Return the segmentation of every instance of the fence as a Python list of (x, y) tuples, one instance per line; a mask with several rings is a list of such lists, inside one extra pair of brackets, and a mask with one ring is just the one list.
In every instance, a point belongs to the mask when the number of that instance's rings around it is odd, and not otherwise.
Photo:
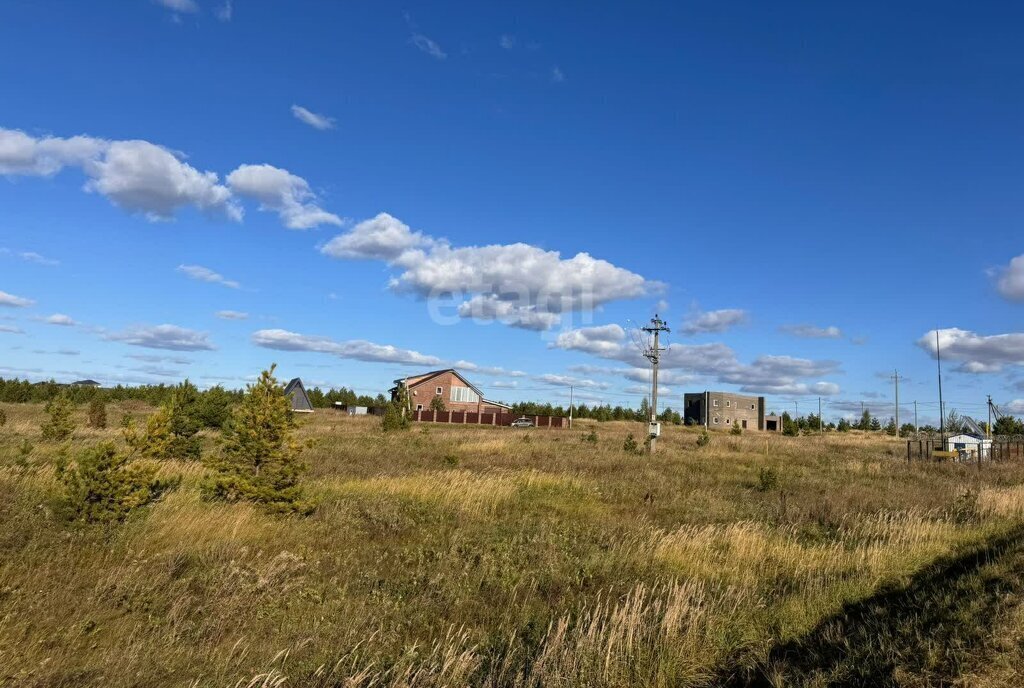
[(503, 426), (509, 426), (518, 418), (525, 418), (533, 422), (534, 426), (544, 428), (560, 428), (569, 427), (566, 417), (533, 415), (521, 416), (505, 413), (483, 413), (455, 411), (418, 410), (413, 412), (412, 419), (413, 421), (453, 424)]
[(1024, 442), (1018, 441), (995, 441), (991, 444), (983, 447), (948, 451), (944, 451), (942, 440), (907, 440), (907, 461), (920, 460), (951, 460), (963, 462), (971, 462), (994, 461), (998, 462), (1024, 459)]

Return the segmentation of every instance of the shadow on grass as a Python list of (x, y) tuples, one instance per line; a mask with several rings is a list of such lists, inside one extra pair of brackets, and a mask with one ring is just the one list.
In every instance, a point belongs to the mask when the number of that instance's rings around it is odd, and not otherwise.
[(1020, 527), (958, 556), (942, 559), (916, 574), (906, 587), (886, 587), (866, 600), (846, 606), (840, 613), (821, 622), (806, 635), (775, 648), (764, 663), (749, 669), (724, 669), (715, 685), (730, 686), (863, 686), (952, 685), (969, 653), (986, 640), (1001, 604), (1007, 596), (1024, 592), (1024, 527)]

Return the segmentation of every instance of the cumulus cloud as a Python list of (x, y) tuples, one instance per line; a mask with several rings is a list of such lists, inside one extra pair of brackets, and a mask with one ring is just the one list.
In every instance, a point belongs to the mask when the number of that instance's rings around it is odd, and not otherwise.
[(387, 213), (382, 213), (327, 242), (321, 249), (324, 254), (338, 258), (377, 260), (385, 262), (398, 272), (388, 283), (393, 291), (428, 298), (450, 295), (466, 297), (457, 310), (460, 317), (502, 321), (512, 325), (529, 329), (546, 329), (554, 326), (562, 313), (593, 309), (612, 301), (639, 297), (661, 289), (663, 285), (585, 253), (579, 253), (571, 258), (563, 258), (558, 251), (547, 251), (525, 243), (459, 247), (417, 231)]
[(1007, 267), (1001, 269), (996, 272), (997, 276), (996, 286), (1000, 294), (1008, 300), (1017, 301), (1024, 301), (1024, 255), (1020, 255), (1012, 259)]
[(25, 251), (17, 252), (5, 247), (0, 247), (0, 255), (13, 255), (25, 261), (47, 266), (55, 266), (59, 265), (59, 261), (48, 258), (36, 252), (30, 251)]
[(105, 335), (105, 339), (147, 348), (186, 351), (213, 350), (216, 348), (208, 339), (207, 333), (168, 324), (154, 326), (135, 326), (124, 331)]
[(396, 363), (404, 365), (437, 365), (442, 362), (439, 358), (414, 351), (362, 340), (337, 341), (327, 337), (301, 334), (281, 329), (267, 329), (254, 332), (251, 337), (252, 344), (265, 348), (287, 351), (306, 351), (330, 354), (340, 358), (374, 362)]
[(78, 325), (77, 321), (76, 321), (66, 314), (55, 313), (43, 319), (44, 322), (48, 324), (69, 327)]
[(237, 281), (229, 279), (209, 268), (197, 265), (186, 265), (182, 264), (177, 267), (177, 271), (194, 280), (217, 284), (234, 289), (238, 289), (241, 285)]
[(421, 51), (434, 58), (440, 60), (446, 59), (447, 55), (435, 41), (422, 34), (417, 33), (412, 35), (410, 40), (413, 45)]
[(69, 138), (33, 137), (20, 131), (0, 128), (0, 175), (52, 176), (66, 167), (77, 167), (87, 176), (85, 190), (103, 195), (115, 205), (127, 211), (140, 213), (152, 221), (170, 221), (181, 208), (192, 207), (210, 215), (241, 221), (245, 213), (237, 197), (249, 197), (259, 201), (261, 210), (276, 211), (287, 228), (305, 229), (324, 224), (341, 225), (342, 219), (316, 205), (317, 198), (306, 180), (285, 170), (267, 164), (239, 166), (229, 175), (225, 186), (215, 172), (198, 170), (183, 160), (183, 155), (144, 140), (112, 141), (83, 136)]
[(309, 229), (323, 224), (342, 225), (342, 220), (338, 216), (328, 212), (316, 205), (316, 196), (311, 190), (307, 181), (283, 169), (266, 164), (240, 166), (228, 176), (227, 181), (232, 191), (241, 196), (249, 197), (259, 201), (261, 210), (277, 212), (285, 226), (291, 229)]
[(8, 325), (0, 324), (0, 333), (17, 334), (24, 334), (24, 331), (20, 328), (12, 325)]
[(722, 309), (711, 311), (693, 313), (682, 326), (682, 333), (690, 336), (702, 333), (720, 333), (747, 321), (748, 315), (745, 310), (737, 309)]
[(572, 386), (587, 389), (606, 389), (611, 386), (606, 382), (558, 374), (543, 374), (534, 378), (538, 381), (553, 386), (565, 387)]
[(840, 339), (843, 335), (842, 331), (836, 326), (819, 327), (814, 325), (807, 324), (783, 325), (779, 330), (800, 338), (823, 339)]
[[(741, 363), (732, 349), (721, 343), (687, 345), (672, 343), (662, 352), (660, 376), (671, 375), (670, 371), (679, 371), (685, 376), (700, 375), (709, 377), (722, 384), (736, 385), (744, 392), (835, 395), (841, 390), (837, 384), (822, 380), (808, 381), (808, 378), (817, 378), (838, 372), (839, 364), (835, 361), (818, 361), (787, 356), (759, 356), (749, 364)], [(640, 380), (647, 363), (622, 328), (614, 324), (597, 327), (581, 328), (560, 333), (551, 346), (560, 349), (580, 351), (608, 359), (629, 363), (633, 368), (627, 379)]]
[(9, 307), (29, 307), (34, 305), (35, 301), (31, 299), (14, 295), (0, 290), (0, 306)]
[(306, 108), (296, 104), (291, 105), (291, 111), (294, 117), (300, 121), (318, 130), (328, 130), (334, 128), (335, 124), (335, 120), (328, 116), (312, 112)]
[(216, 317), (225, 320), (245, 320), (249, 318), (249, 313), (231, 310), (221, 310), (216, 312)]
[[(1024, 365), (1024, 333), (1014, 333), (995, 335), (981, 335), (974, 332), (956, 328), (938, 329), (938, 340), (943, 360), (960, 361), (957, 371), (969, 373), (985, 373), (1000, 372), (1008, 365)], [(936, 330), (932, 330), (919, 339), (917, 344), (934, 358), (937, 354), (936, 341)]]

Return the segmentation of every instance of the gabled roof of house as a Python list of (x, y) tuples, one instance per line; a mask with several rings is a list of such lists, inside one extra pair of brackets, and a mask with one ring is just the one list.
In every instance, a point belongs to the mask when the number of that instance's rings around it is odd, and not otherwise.
[(409, 389), (425, 383), (445, 373), (452, 373), (478, 394), (482, 399), (483, 395), (480, 389), (478, 388), (455, 369), (442, 369), (418, 375), (394, 380), (395, 384), (399, 385), (405, 382)]
[(506, 409), (511, 409), (510, 405), (495, 401), (482, 398), (482, 403), (485, 404), (496, 406)]
[(293, 378), (286, 386), (284, 390), (285, 396), (289, 397), (292, 406), (292, 410), (313, 412), (313, 408), (302, 382), (300, 378)]

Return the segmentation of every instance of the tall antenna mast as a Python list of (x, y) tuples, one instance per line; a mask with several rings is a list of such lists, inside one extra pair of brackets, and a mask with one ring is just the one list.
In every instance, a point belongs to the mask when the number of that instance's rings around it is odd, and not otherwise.
[(658, 373), (660, 354), (664, 349), (660, 347), (659, 336), (661, 332), (671, 332), (665, 323), (656, 313), (649, 326), (641, 328), (644, 332), (653, 335), (653, 342), (642, 353), (652, 364), (652, 389), (649, 425), (649, 452), (654, 454), (657, 438), (660, 434), (660, 427), (657, 422)]

